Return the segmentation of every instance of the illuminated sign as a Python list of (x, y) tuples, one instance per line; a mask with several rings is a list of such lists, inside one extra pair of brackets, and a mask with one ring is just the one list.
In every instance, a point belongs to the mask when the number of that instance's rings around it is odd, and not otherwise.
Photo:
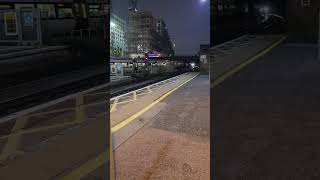
[(160, 54), (147, 54), (148, 57), (160, 57)]

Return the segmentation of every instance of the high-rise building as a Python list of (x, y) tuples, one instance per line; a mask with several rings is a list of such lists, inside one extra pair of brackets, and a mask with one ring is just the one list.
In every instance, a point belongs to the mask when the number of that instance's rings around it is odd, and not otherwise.
[(145, 53), (158, 53), (162, 56), (168, 56), (173, 55), (172, 45), (170, 41), (170, 38), (168, 33), (167, 28), (163, 20), (154, 18), (151, 11), (143, 11), (140, 10), (136, 11), (129, 11), (128, 30), (128, 53), (130, 57), (143, 57)]
[(127, 52), (127, 41), (126, 36), (127, 26), (126, 21), (122, 19), (113, 13), (111, 13), (110, 20), (110, 54), (111, 56), (120, 57), (125, 56)]
[(155, 38), (155, 20), (153, 16), (151, 11), (131, 11), (129, 12), (128, 23), (128, 53), (133, 57), (143, 57), (145, 52), (146, 53), (151, 52), (156, 49), (155, 48), (156, 43)]
[(167, 27), (163, 19), (159, 18), (156, 19), (156, 23), (157, 41), (157, 45), (156, 47), (157, 51), (158, 51), (167, 56), (174, 56), (174, 53), (171, 41), (170, 42), (170, 37), (168, 32)]

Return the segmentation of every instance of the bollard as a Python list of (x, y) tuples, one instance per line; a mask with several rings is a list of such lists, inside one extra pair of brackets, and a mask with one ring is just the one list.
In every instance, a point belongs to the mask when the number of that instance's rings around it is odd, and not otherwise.
[(82, 94), (80, 96), (79, 94), (76, 98), (76, 110), (75, 108), (76, 114), (76, 119), (75, 121), (79, 122), (83, 122), (85, 117), (84, 106), (83, 108), (84, 102), (84, 98)]

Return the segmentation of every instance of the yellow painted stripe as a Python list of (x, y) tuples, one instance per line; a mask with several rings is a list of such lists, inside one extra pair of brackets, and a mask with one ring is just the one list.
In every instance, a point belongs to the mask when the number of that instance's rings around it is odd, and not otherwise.
[(93, 159), (89, 160), (89, 161), (82, 165), (78, 168), (72, 171), (68, 174), (61, 178), (61, 180), (77, 180), (82, 178), (89, 174), (91, 172), (95, 170), (100, 167), (108, 161), (109, 156), (108, 152), (103, 152), (105, 153), (102, 153), (97, 157)]
[[(69, 180), (80, 179), (84, 177), (90, 173), (91, 172), (98, 168), (108, 161), (107, 154), (109, 153), (105, 152), (104, 152), (97, 157), (91, 160), (90, 160), (78, 168), (61, 178), (61, 180)], [(111, 132), (115, 132), (120, 129), (145, 112), (151, 108), (159, 102), (165, 98), (184, 85), (199, 75), (200, 74), (197, 74), (182, 84), (163, 95), (155, 101), (143, 109), (122, 122), (113, 128), (112, 127)], [(111, 161), (114, 161), (113, 160), (112, 148), (110, 148), (110, 156), (112, 157)], [(112, 166), (109, 170), (114, 171), (114, 167), (113, 162), (111, 162), (111, 166)], [(110, 178), (113, 180), (112, 178), (114, 178), (114, 174), (112, 174)], [(115, 173), (113, 172), (111, 172), (111, 173)]]
[(184, 85), (193, 79), (200, 74), (197, 74), (191, 78), (177, 87), (171, 90), (165, 94), (161, 96), (161, 97), (154, 101), (150, 104), (144, 108), (140, 111), (134, 114), (125, 120), (115, 126), (111, 128), (111, 131), (112, 133), (117, 131), (125, 126), (140, 116), (151, 108), (165, 98), (178, 89), (182, 86)]
[(279, 40), (266, 49), (265, 49), (258, 54), (237, 66), (224, 74), (216, 79), (217, 80), (214, 80), (211, 86), (214, 87), (221, 83), (229, 77), (231, 76), (242, 69), (243, 68), (269, 52), (281, 43), (288, 37), (284, 36)]
[(110, 155), (110, 170), (109, 168), (110, 172), (110, 180), (114, 180), (116, 179), (115, 176), (116, 175), (115, 172), (116, 174), (114, 163), (115, 165), (113, 153), (112, 143), (113, 145), (112, 140), (112, 135), (110, 132), (110, 145), (109, 149)]

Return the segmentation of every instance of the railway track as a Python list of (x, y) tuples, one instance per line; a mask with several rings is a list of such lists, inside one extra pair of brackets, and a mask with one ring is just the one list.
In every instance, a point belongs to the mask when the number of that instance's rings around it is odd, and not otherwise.
[(40, 104), (71, 94), (96, 86), (107, 83), (106, 75), (104, 74), (100, 74), (80, 80), (79, 80), (47, 90), (41, 91), (42, 92), (33, 93), (23, 96), (17, 98), (13, 98), (9, 100), (4, 101), (0, 103), (0, 117), (6, 116), (7, 115), (12, 114), (21, 110), (29, 108), (34, 106)]
[(171, 78), (175, 78), (186, 71), (179, 71), (163, 76), (159, 76), (153, 77), (147, 80), (136, 81), (117, 83), (111, 82), (107, 83), (105, 74), (101, 74), (77, 81), (45, 91), (14, 99), (1, 104), (0, 107), (2, 117), (0, 119), (0, 164), (7, 165), (11, 163), (12, 158), (16, 159), (30, 151), (38, 148), (44, 145), (51, 140), (74, 129), (83, 127), (93, 120), (97, 120), (109, 113), (105, 111), (109, 105), (109, 100), (107, 96), (109, 96), (112, 104), (111, 98), (120, 94), (124, 94), (147, 86), (151, 84), (156, 84), (161, 81), (166, 81)]
[(110, 88), (110, 96), (111, 98), (118, 95), (137, 89), (141, 88), (148, 85), (176, 76), (185, 72), (186, 71), (177, 72), (173, 73), (163, 76), (157, 76), (147, 80), (133, 81), (125, 81), (118, 83), (107, 82), (106, 74), (99, 74), (86, 78), (79, 80), (77, 80), (67, 84), (61, 85), (51, 89), (38, 92), (32, 93), (22, 96), (13, 98), (0, 102), (0, 118), (35, 106), (41, 104), (72, 94), (97, 86), (104, 84), (107, 84), (107, 87)]

